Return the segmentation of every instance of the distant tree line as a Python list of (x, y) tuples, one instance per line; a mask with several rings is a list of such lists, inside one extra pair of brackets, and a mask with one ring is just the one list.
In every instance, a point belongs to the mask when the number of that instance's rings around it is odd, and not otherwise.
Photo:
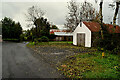
[(17, 22), (17, 23), (10, 18), (4, 17), (6, 18), (2, 19), (1, 23), (2, 21), (2, 38), (5, 39), (19, 39), (21, 34), (22, 34), (22, 28), (19, 22)]

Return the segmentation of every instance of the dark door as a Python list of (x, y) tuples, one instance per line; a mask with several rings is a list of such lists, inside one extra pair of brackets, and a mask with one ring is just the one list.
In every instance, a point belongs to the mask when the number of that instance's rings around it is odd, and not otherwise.
[(83, 33), (78, 33), (77, 36), (77, 45), (80, 46), (85, 46), (85, 34)]

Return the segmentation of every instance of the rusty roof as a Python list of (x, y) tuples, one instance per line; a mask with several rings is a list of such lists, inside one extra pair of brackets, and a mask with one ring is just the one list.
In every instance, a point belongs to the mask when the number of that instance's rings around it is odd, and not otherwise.
[[(91, 30), (93, 32), (99, 32), (100, 30), (100, 24), (97, 22), (87, 21), (82, 22), (90, 29), (88, 30)], [(103, 24), (109, 27), (106, 29), (111, 33), (115, 32), (114, 31), (113, 28), (114, 30), (114, 26), (111, 24)], [(120, 26), (116, 26), (115, 33), (120, 33)]]
[[(107, 28), (110, 33), (113, 33), (114, 31), (114, 26), (111, 24), (104, 24), (108, 26), (108, 28)], [(115, 33), (120, 33), (120, 27), (118, 26), (116, 26), (115, 31)]]
[(82, 22), (93, 32), (98, 32), (100, 29), (100, 24), (96, 22), (87, 21), (85, 22), (86, 21)]

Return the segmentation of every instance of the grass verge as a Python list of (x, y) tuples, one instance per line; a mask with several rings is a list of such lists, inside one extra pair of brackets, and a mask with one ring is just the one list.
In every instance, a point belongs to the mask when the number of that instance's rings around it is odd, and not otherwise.
[(49, 42), (40, 42), (35, 45), (35, 42), (29, 42), (29, 44), (27, 44), (27, 46), (32, 48), (35, 47), (40, 47), (40, 46), (44, 47), (45, 46), (46, 47), (47, 46), (60, 48), (64, 48), (71, 49), (75, 51), (75, 50), (80, 51), (80, 50), (83, 51), (87, 51), (87, 50), (91, 51), (95, 51), (97, 49), (95, 48), (88, 48), (76, 46), (75, 47), (72, 43), (72, 41), (51, 41)]
[(81, 53), (70, 57), (65, 61), (61, 64), (59, 64), (58, 69), (59, 70), (68, 78), (120, 78), (120, 61), (119, 63), (120, 56), (115, 55), (113, 54), (109, 54), (109, 52), (107, 52), (105, 53), (105, 57), (103, 58), (102, 59), (101, 52), (97, 52), (99, 51), (91, 53), (85, 53), (81, 54)]

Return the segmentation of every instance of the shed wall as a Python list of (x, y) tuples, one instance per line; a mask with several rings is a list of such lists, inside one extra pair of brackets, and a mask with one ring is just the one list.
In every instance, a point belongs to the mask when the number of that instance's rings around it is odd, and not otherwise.
[(80, 24), (77, 26), (73, 33), (73, 45), (77, 45), (77, 33), (85, 33), (85, 47), (91, 47), (91, 31), (86, 27), (87, 26), (83, 24), (83, 23), (82, 21), (82, 26), (80, 28)]

